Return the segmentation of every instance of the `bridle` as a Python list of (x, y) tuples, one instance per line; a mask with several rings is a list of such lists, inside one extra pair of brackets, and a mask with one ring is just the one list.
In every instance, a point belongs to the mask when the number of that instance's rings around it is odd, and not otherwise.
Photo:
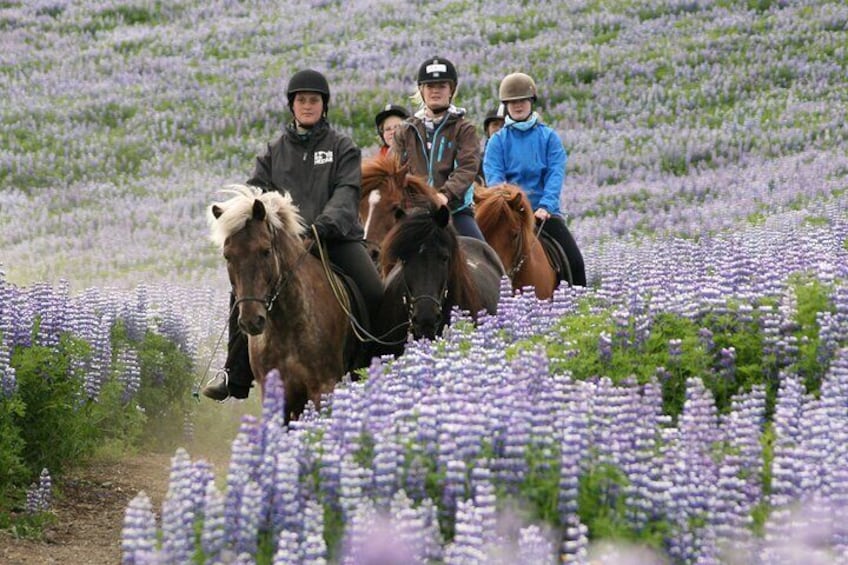
[(521, 269), (529, 256), (530, 251), (532, 251), (534, 245), (539, 241), (539, 237), (546, 220), (542, 220), (535, 232), (536, 240), (532, 243), (530, 248), (525, 253), (525, 239), (523, 236), (523, 230), (519, 232), (519, 236), (517, 237), (516, 250), (514, 255), (520, 258), (507, 272), (507, 277), (511, 280)]
[(272, 244), (271, 248), (279, 275), (274, 286), (265, 298), (250, 296), (237, 297), (234, 302), (233, 309), (241, 303), (253, 301), (263, 303), (266, 311), (271, 312), (279, 296), (282, 291), (291, 279), (297, 269), (304, 259), (310, 252), (312, 247), (315, 243), (313, 239), (309, 245), (297, 258), (292, 264), (290, 268), (284, 269), (275, 243), (272, 239)]
[(443, 288), (436, 294), (427, 294), (413, 295), (409, 287), (404, 269), (405, 261), (401, 261), (401, 273), (404, 289), (404, 294), (402, 298), (403, 304), (407, 306), (408, 320), (409, 327), (408, 331), (412, 330), (412, 319), (415, 307), (420, 303), (430, 301), (437, 305), (441, 311), (444, 307), (444, 302), (447, 298), (449, 291), (446, 277)]

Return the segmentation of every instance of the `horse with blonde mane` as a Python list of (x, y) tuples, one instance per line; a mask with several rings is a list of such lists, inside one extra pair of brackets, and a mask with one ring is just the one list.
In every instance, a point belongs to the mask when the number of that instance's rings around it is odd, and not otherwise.
[(238, 311), (238, 326), (247, 336), (250, 365), (264, 397), (264, 381), (271, 369), (278, 369), (282, 377), (286, 404), (285, 421), (298, 418), (309, 400), (319, 409), (322, 395), (328, 394), (345, 373), (367, 363), (349, 317), (350, 301), (342, 284), (307, 247), (301, 237), (305, 227), (290, 196), (276, 191), (264, 192), (255, 187), (232, 185), (225, 191), (233, 196), (229, 200), (210, 205), (208, 217), (212, 241), (222, 249)]

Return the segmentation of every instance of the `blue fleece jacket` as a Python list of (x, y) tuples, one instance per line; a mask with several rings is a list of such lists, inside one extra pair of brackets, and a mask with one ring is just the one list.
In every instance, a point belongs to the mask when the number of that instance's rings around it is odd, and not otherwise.
[(567, 155), (559, 136), (553, 129), (537, 120), (535, 115), (530, 119), (536, 122), (526, 129), (528, 122), (517, 122), (507, 119), (506, 126), (499, 131), (489, 140), (484, 157), (484, 174), (488, 187), (505, 182), (519, 185), (526, 192), (534, 210), (542, 208), (553, 214), (561, 215), (560, 206), (560, 198), (564, 180)]

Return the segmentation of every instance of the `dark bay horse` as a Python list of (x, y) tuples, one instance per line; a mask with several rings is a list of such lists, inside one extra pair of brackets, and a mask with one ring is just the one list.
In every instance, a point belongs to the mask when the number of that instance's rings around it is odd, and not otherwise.
[(226, 192), (233, 195), (231, 199), (209, 206), (209, 221), (212, 239), (222, 250), (239, 313), (238, 326), (247, 335), (251, 369), (264, 395), (264, 379), (270, 370), (277, 368), (282, 376), (285, 395), (287, 421), (300, 415), (310, 399), (319, 407), (322, 394), (329, 393), (344, 374), (353, 368), (358, 343), (343, 304), (346, 297), (339, 294), (341, 287), (335, 280), (331, 283), (321, 261), (306, 248), (300, 236), (304, 228), (298, 212), (289, 195), (274, 191), (264, 193), (253, 187), (233, 185)]
[(482, 232), (487, 241), (500, 257), (515, 291), (527, 286), (533, 286), (538, 299), (550, 299), (558, 284), (558, 277), (537, 234), (535, 218), (531, 204), (523, 190), (516, 185), (505, 183), (475, 192), (476, 208), (475, 217)]
[[(486, 243), (476, 239), (458, 236), (450, 223), (450, 211), (444, 206), (431, 206), (413, 209), (401, 217), (383, 240), (381, 267), (386, 287), (381, 309), (378, 331), (388, 332), (388, 339), (401, 342), (408, 331), (415, 339), (423, 337), (431, 339), (440, 334), (447, 323), (454, 305), (469, 312), (475, 320), (480, 312), (496, 313), (500, 293), (500, 280), (505, 273), (499, 258)], [(393, 345), (386, 353), (400, 354), (403, 345)]]

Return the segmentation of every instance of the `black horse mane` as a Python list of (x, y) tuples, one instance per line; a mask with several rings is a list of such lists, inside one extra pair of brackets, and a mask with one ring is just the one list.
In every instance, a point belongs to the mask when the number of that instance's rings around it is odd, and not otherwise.
[(468, 305), (468, 310), (475, 315), (481, 307), (478, 293), (466, 263), (465, 255), (460, 247), (457, 234), (452, 225), (443, 226), (439, 224), (436, 218), (437, 211), (430, 207), (413, 209), (396, 224), (384, 239), (381, 260), (383, 274), (389, 273), (398, 261), (402, 262), (417, 254), (423, 245), (435, 245), (447, 252), (450, 256), (448, 278), (449, 295), (454, 303)]

